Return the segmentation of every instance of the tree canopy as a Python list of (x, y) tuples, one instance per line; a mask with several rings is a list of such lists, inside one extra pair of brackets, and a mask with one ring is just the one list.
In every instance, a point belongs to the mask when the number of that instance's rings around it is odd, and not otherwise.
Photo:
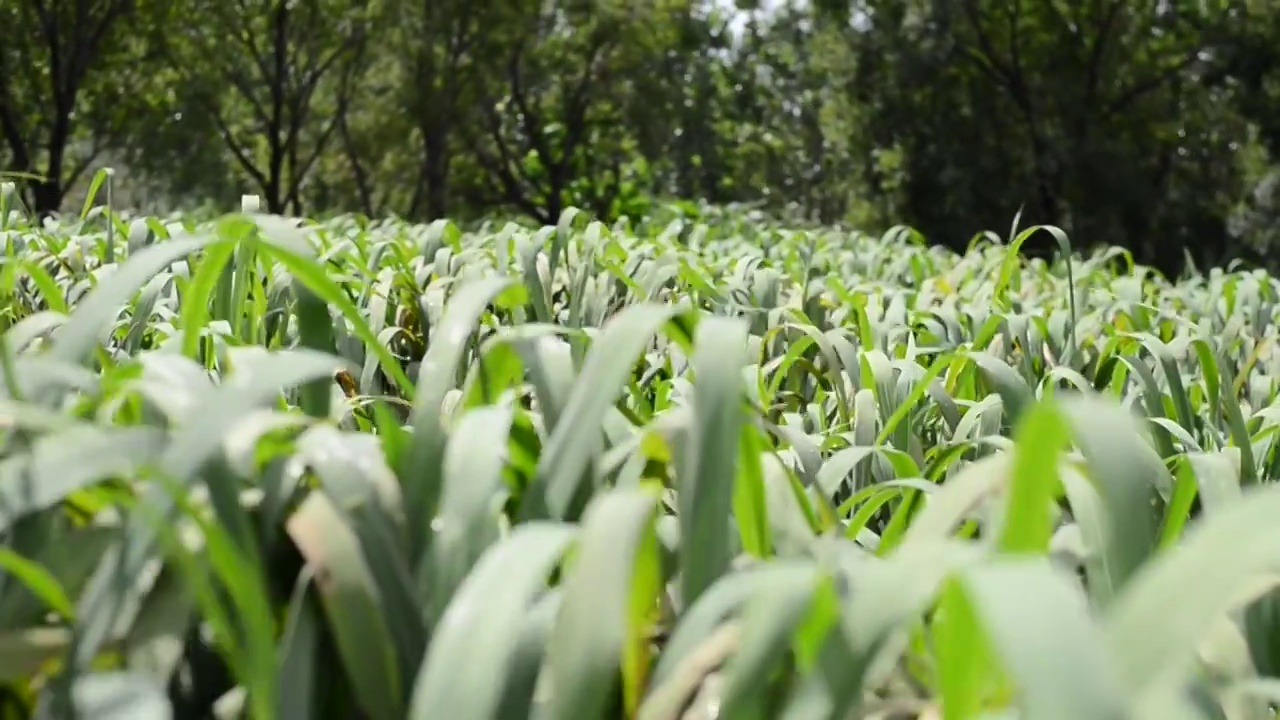
[(129, 201), (152, 210), (208, 202), (226, 205), (244, 191), (260, 194), (268, 210), (285, 213), (355, 211), (425, 220), (511, 214), (551, 223), (570, 205), (606, 218), (643, 214), (654, 203), (749, 203), (771, 212), (874, 230), (907, 223), (935, 242), (963, 248), (978, 231), (1004, 229), (1020, 210), (1024, 221), (1061, 225), (1079, 246), (1113, 243), (1167, 272), (1178, 272), (1187, 256), (1202, 265), (1241, 257), (1271, 263), (1280, 229), (1280, 5), (1260, 0), (848, 0), (712, 3), (695, 0), (553, 0), (505, 3), (488, 0), (172, 0), (16, 0), (0, 10), (0, 167), (27, 179), (24, 198), (38, 211), (53, 212), (84, 185), (88, 169), (111, 164)]

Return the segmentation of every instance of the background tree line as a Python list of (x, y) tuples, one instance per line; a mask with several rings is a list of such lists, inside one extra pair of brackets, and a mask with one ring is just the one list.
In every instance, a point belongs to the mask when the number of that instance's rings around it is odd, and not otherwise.
[(269, 210), (288, 213), (353, 211), (425, 220), (513, 213), (548, 223), (571, 204), (606, 218), (643, 213), (654, 202), (744, 203), (816, 222), (842, 221), (872, 231), (907, 222), (935, 241), (963, 248), (977, 230), (1005, 228), (1021, 206), (1024, 222), (1051, 222), (1065, 227), (1079, 246), (1109, 242), (1131, 248), (1139, 259), (1175, 272), (1186, 254), (1202, 265), (1242, 256), (1265, 262), (1280, 255), (1280, 3), (1264, 0), (820, 0), (731, 5), (690, 0), (14, 0), (0, 5), (0, 169), (42, 179), (23, 183), (25, 201), (42, 213), (61, 208), (96, 166), (112, 165), (131, 204), (154, 211), (209, 203), (228, 208), (242, 192), (258, 192)]

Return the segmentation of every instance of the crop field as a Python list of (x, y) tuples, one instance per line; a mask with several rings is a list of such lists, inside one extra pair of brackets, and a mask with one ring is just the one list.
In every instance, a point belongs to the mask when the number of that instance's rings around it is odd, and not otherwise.
[(1021, 718), (1025, 720), (1273, 718), (1280, 694), (1280, 487), (1278, 281), (1260, 272), (1218, 270), (1173, 284), (1134, 266), (1121, 250), (1026, 261), (1015, 250), (1027, 237), (1070, 245), (1054, 228), (978, 237), (963, 256), (932, 247), (903, 228), (875, 237), (835, 228), (791, 230), (743, 211), (710, 211), (693, 222), (668, 209), (643, 222), (606, 226), (570, 209), (556, 226), (412, 224), (344, 217), (317, 223), (257, 214), (251, 206), (215, 220), (116, 217), (99, 209), (43, 224), (0, 206), (0, 534), (0, 717), (167, 718), (800, 720)]

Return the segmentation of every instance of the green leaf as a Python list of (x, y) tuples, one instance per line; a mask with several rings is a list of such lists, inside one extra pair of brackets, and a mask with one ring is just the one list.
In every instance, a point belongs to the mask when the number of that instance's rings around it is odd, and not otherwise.
[[(155, 464), (160, 476), (185, 488), (200, 479), (199, 471), (221, 448), (225, 438), (251, 410), (279, 396), (281, 389), (329, 375), (341, 365), (338, 359), (308, 351), (292, 351), (249, 356), (221, 385), (201, 389), (198, 405), (203, 410), (175, 434)], [(107, 639), (121, 612), (137, 603), (139, 588), (118, 578), (136, 578), (153, 554), (156, 542), (156, 530), (150, 519), (130, 518), (126, 537), (122, 545), (112, 549), (103, 560), (78, 603), (78, 614), (81, 620), (74, 659), (76, 666), (87, 665)], [(140, 501), (148, 506), (155, 517), (171, 520), (176, 516), (176, 502), (162, 483), (147, 486)]]
[(487, 550), (447, 606), (419, 670), (407, 716), (412, 720), (426, 720), (430, 718), (493, 718), (502, 699), (508, 668), (517, 650), (522, 624), (537, 593), (545, 588), (548, 576), (575, 535), (572, 527), (554, 523), (534, 522), (517, 527), (508, 538)]
[(1280, 561), (1280, 525), (1274, 521), (1280, 512), (1280, 486), (1271, 485), (1245, 491), (1241, 499), (1194, 524), (1176, 549), (1152, 559), (1133, 575), (1128, 586), (1107, 609), (1105, 620), (1106, 636), (1119, 680), (1139, 698), (1163, 681), (1174, 682), (1187, 677), (1193, 668), (1196, 647), (1214, 623), (1224, 613), (1268, 589), (1273, 584), (1269, 576)]
[[(410, 528), (417, 530), (410, 538), (410, 560), (417, 562), (431, 540), (430, 521), (435, 515), (443, 481), (442, 465), (448, 436), (441, 416), (445, 397), (449, 391), (456, 388), (457, 368), (488, 304), (511, 283), (508, 278), (493, 278), (461, 287), (449, 302), (443, 318), (432, 334), (430, 344), (419, 370), (417, 395), (410, 420), (414, 431), (398, 470), (404, 494), (405, 510)], [(419, 586), (425, 590), (426, 578), (418, 576)]]
[(1058, 465), (1068, 437), (1066, 424), (1054, 405), (1043, 400), (1024, 413), (1014, 435), (1015, 449), (1002, 532), (998, 542), (1000, 552), (1042, 554), (1047, 551), (1052, 531), (1051, 504), (1059, 486)]
[(1096, 397), (1078, 396), (1062, 400), (1061, 407), (1069, 420), (1076, 443), (1087, 462), (1089, 476), (1097, 488), (1105, 515), (1105, 545), (1099, 550), (1106, 556), (1106, 567), (1112, 592), (1121, 592), (1131, 577), (1157, 548), (1162, 494), (1172, 492), (1173, 480), (1163, 463), (1139, 431), (1134, 418), (1115, 404)]
[(48, 608), (62, 616), (65, 620), (74, 621), (74, 607), (58, 579), (38, 564), (21, 556), (7, 547), (0, 547), (0, 568), (14, 577), (42, 601)]
[(119, 672), (87, 674), (77, 680), (73, 689), (73, 702), (77, 716), (97, 720), (169, 720), (174, 717), (173, 712), (163, 687), (147, 677), (131, 673)]
[[(1024, 717), (1069, 720), (1081, 718), (1121, 720), (1126, 717), (1124, 686), (1112, 667), (1102, 632), (1093, 622), (1079, 589), (1040, 558), (996, 561), (962, 569), (958, 579), (969, 600), (969, 605), (1002, 666), (1017, 688), (1018, 703)], [(964, 648), (955, 648), (949, 656), (963, 664), (970, 663)]]
[[(552, 518), (573, 520), (576, 516), (578, 501), (589, 464), (600, 449), (599, 431), (608, 408), (624, 386), (637, 357), (658, 331), (680, 312), (679, 308), (646, 304), (629, 306), (610, 320), (592, 346), (574, 391), (564, 409), (562, 417), (543, 448), (538, 464), (537, 485), (529, 491), (542, 494), (546, 509)], [(522, 511), (526, 518), (537, 512), (538, 498), (527, 500)]]
[(55, 335), (49, 359), (59, 362), (83, 363), (92, 350), (104, 337), (122, 307), (157, 273), (174, 262), (198, 249), (217, 241), (215, 235), (176, 239), (147, 247), (133, 255), (77, 304), (70, 317)]
[(322, 603), (344, 667), (362, 710), (376, 720), (390, 720), (404, 717), (399, 673), (396, 662), (394, 645), (378, 587), (355, 534), (326, 495), (313, 492), (287, 522), (288, 533), (314, 573)]
[(816, 574), (807, 582), (783, 585), (775, 584), (762, 586), (747, 602), (741, 616), (742, 636), (738, 650), (725, 666), (725, 684), (721, 694), (722, 711), (726, 717), (765, 719), (765, 701), (769, 675), (779, 666), (791, 648), (794, 637), (810, 610), (820, 576)]
[(587, 509), (575, 558), (565, 584), (562, 607), (548, 646), (548, 669), (551, 695), (549, 703), (540, 709), (539, 718), (606, 718), (606, 700), (622, 668), (625, 713), (633, 714), (647, 663), (639, 662), (632, 655), (648, 643), (644, 634), (649, 616), (654, 607), (659, 583), (657, 549), (652, 520), (657, 505), (655, 496), (646, 489), (615, 490), (597, 497)]
[(741, 386), (742, 369), (745, 364), (747, 324), (738, 320), (710, 317), (698, 325), (693, 358), (693, 369), (697, 379), (694, 400), (695, 422), (685, 449), (684, 463), (679, 472), (678, 503), (682, 542), (680, 552), (682, 602), (690, 604), (730, 566), (733, 550), (729, 545), (739, 443), (744, 419)]
[(164, 447), (164, 432), (157, 428), (76, 426), (61, 432), (44, 435), (35, 442), (28, 454), (15, 455), (0, 461), (0, 531), (7, 529), (16, 521), (31, 514), (53, 507), (75, 492), (96, 483), (117, 477), (130, 477), (159, 456)]
[(418, 572), (429, 588), (428, 616), (434, 618), (438, 617), (457, 588), (486, 549), (499, 539), (498, 504), (505, 498), (503, 476), (506, 461), (505, 452), (494, 452), (494, 446), (506, 447), (513, 419), (513, 410), (508, 407), (482, 407), (470, 411), (461, 417), (445, 451), (443, 490), (438, 514), (432, 523), (435, 536), (423, 561), (427, 566)]

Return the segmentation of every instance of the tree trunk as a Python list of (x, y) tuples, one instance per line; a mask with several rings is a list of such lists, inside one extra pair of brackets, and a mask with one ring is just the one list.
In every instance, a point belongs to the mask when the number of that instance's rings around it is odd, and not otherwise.
[(47, 217), (59, 211), (61, 207), (64, 195), (64, 191), (59, 181), (54, 179), (34, 183), (32, 191), (34, 209), (37, 215), (42, 218)]
[(426, 211), (428, 221), (446, 217), (448, 210), (448, 182), (449, 160), (446, 140), (443, 132), (426, 134), (425, 146), (424, 171), (426, 190)]

